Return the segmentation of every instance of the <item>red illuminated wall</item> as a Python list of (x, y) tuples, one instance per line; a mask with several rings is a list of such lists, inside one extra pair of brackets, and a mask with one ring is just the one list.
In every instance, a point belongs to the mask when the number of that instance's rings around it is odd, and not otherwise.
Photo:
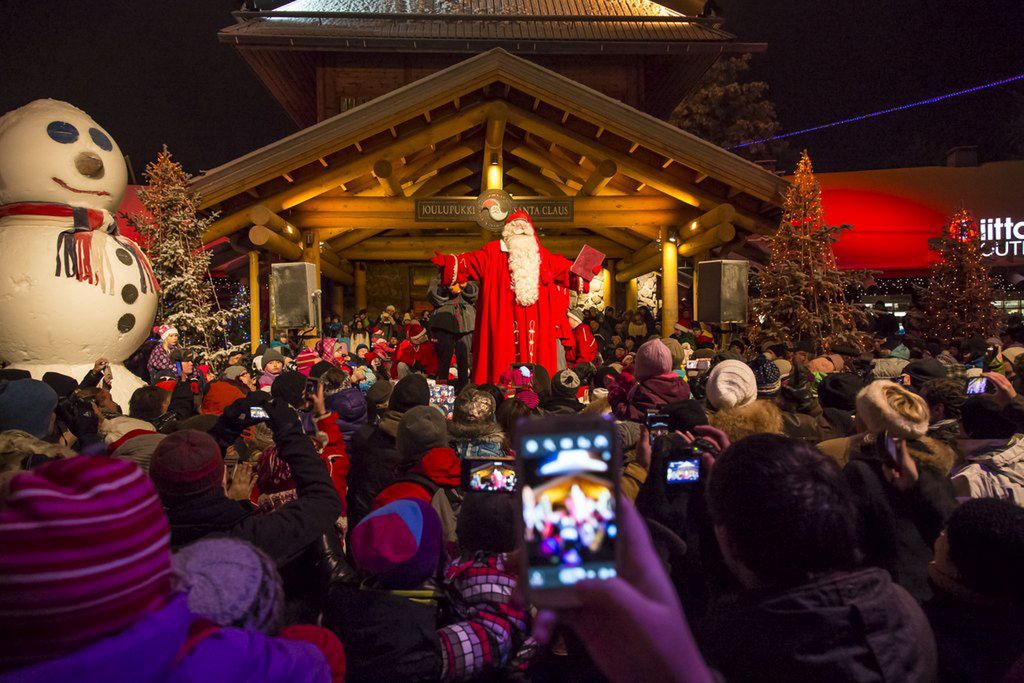
[(937, 255), (928, 248), (928, 240), (939, 236), (946, 217), (941, 212), (914, 201), (880, 192), (835, 188), (822, 191), (822, 200), (828, 223), (834, 225), (848, 224), (856, 227), (843, 233), (834, 248), (840, 268), (892, 271), (912, 271), (927, 270)]
[[(928, 248), (928, 240), (939, 236), (948, 218), (959, 209), (968, 209), (978, 218), (1015, 217), (1024, 221), (1024, 161), (1004, 161), (964, 167), (928, 167), (817, 174), (822, 190), (822, 201), (829, 225), (854, 225), (853, 230), (845, 232), (834, 247), (841, 268), (881, 270), (887, 274), (906, 275), (926, 272), (937, 255)], [(992, 266), (1024, 266), (1024, 259), (1018, 257), (993, 260)]]

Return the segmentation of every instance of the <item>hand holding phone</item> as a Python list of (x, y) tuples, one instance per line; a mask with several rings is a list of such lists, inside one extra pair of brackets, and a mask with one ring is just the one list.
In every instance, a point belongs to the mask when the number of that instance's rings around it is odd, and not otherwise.
[(619, 527), (617, 517), (621, 454), (613, 421), (600, 416), (549, 416), (519, 422), (516, 439), (522, 509), (520, 524), (523, 546), (523, 573), (532, 603), (541, 606), (564, 607), (579, 603), (572, 587), (580, 581), (588, 579), (609, 579), (617, 576)]

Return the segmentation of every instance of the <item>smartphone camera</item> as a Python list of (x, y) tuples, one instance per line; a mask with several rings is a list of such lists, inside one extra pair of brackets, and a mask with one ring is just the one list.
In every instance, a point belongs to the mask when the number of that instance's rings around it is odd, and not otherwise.
[(265, 409), (261, 406), (251, 406), (249, 413), (250, 419), (255, 420), (269, 420), (269, 415)]
[(510, 459), (491, 459), (483, 460), (467, 459), (462, 461), (462, 488), (467, 491), (493, 493), (510, 493), (515, 491), (518, 483), (518, 475), (514, 466), (514, 461)]
[(689, 485), (698, 484), (701, 479), (701, 461), (700, 457), (668, 460), (666, 464), (666, 484), (675, 486), (678, 485)]
[(650, 444), (653, 444), (658, 437), (667, 436), (669, 432), (669, 415), (651, 410), (647, 411), (645, 422), (649, 435)]
[(968, 395), (981, 395), (989, 393), (989, 380), (984, 377), (974, 377), (967, 380), (966, 393)]
[(878, 454), (884, 462), (894, 469), (899, 469), (900, 465), (898, 447), (896, 441), (886, 432), (876, 437), (875, 446)]
[(532, 592), (568, 587), (583, 579), (608, 579), (616, 576), (616, 538), (619, 532), (616, 514), (616, 498), (618, 477), (612, 426), (608, 424), (596, 429), (519, 434), (517, 451), (521, 457), (523, 538), (526, 554), (528, 584)]

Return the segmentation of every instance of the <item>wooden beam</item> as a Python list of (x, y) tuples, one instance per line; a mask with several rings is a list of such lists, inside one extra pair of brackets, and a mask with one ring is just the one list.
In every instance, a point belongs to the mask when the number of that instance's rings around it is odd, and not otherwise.
[(522, 167), (515, 167), (506, 171), (507, 175), (517, 180), (534, 189), (539, 195), (557, 197), (570, 195), (571, 192), (569, 188), (556, 181), (530, 171)]
[[(416, 222), (413, 213), (393, 214), (317, 212), (296, 214), (296, 218), (305, 228), (326, 228), (326, 239), (331, 239), (355, 228), (384, 228), (426, 231), (475, 226), (474, 221)], [(579, 229), (592, 229), (596, 227), (624, 228), (648, 237), (657, 237), (658, 226), (675, 225), (679, 223), (680, 213), (670, 211), (622, 212), (588, 211), (576, 210), (574, 220), (570, 222), (554, 222), (548, 223), (552, 228)], [(534, 223), (544, 224), (543, 219), (537, 218)]]
[(320, 271), (323, 276), (340, 284), (347, 285), (352, 285), (354, 282), (354, 275), (345, 272), (336, 266), (326, 260), (321, 260), (320, 265)]
[[(684, 185), (666, 175), (661, 169), (648, 166), (630, 156), (602, 146), (597, 142), (536, 114), (509, 104), (509, 123), (541, 136), (578, 154), (598, 158), (606, 158), (615, 162), (622, 173), (642, 183), (692, 206), (708, 210), (722, 203), (720, 199), (692, 185)], [(751, 212), (737, 211), (735, 222), (745, 229), (760, 233), (773, 233), (775, 228), (768, 220)]]
[(366, 267), (364, 263), (356, 263), (354, 272), (355, 306), (357, 312), (367, 309), (366, 271)]
[(629, 282), (640, 276), (656, 270), (661, 267), (663, 262), (662, 245), (658, 244), (658, 251), (642, 260), (636, 262), (626, 267), (620, 267), (615, 277), (617, 282)]
[[(435, 251), (443, 253), (460, 253), (478, 248), (489, 240), (478, 234), (437, 237), (407, 237), (367, 239), (357, 247), (339, 251), (340, 255), (347, 257), (370, 261), (383, 260), (399, 260), (428, 261)], [(599, 238), (586, 240), (572, 236), (541, 236), (541, 244), (550, 251), (574, 258), (585, 243), (589, 243), (595, 248), (612, 257), (620, 257), (629, 251), (617, 243)]]
[(386, 159), (380, 159), (373, 164), (373, 173), (379, 182), (385, 196), (390, 197), (401, 197), (405, 195), (399, 178), (395, 171), (393, 163)]
[(445, 188), (466, 178), (474, 174), (474, 170), (466, 166), (459, 166), (449, 170), (438, 174), (427, 180), (412, 193), (412, 198), (419, 198), (428, 197), (436, 194)]
[(659, 242), (657, 241), (660, 236), (660, 231), (655, 236), (655, 240), (648, 243), (637, 249), (629, 256), (620, 261), (618, 267), (620, 272), (627, 269), (660, 253), (661, 248)]
[(624, 229), (608, 227), (594, 227), (592, 226), (588, 229), (601, 236), (607, 238), (632, 250), (636, 250), (641, 248), (647, 244), (647, 240), (630, 233)]
[(291, 262), (301, 260), (303, 251), (301, 246), (284, 238), (272, 230), (263, 226), (252, 226), (249, 231), (249, 239), (254, 245), (276, 254)]
[(681, 232), (680, 238), (684, 240), (698, 233), (720, 224), (733, 221), (737, 213), (731, 204), (721, 204), (699, 217), (689, 222)]
[[(328, 168), (313, 178), (292, 185), (262, 200), (263, 204), (274, 212), (291, 208), (372, 171), (374, 157), (362, 155), (354, 159), (333, 168)], [(404, 156), (422, 149), (430, 144), (435, 144), (482, 123), (485, 117), (488, 104), (480, 103), (443, 118), (439, 118), (426, 128), (388, 143), (375, 150), (375, 158)], [(232, 233), (249, 223), (248, 208), (233, 212), (215, 221), (203, 235), (204, 244)]]
[(329, 249), (325, 242), (320, 242), (321, 252), (321, 258), (346, 273), (351, 274), (354, 269), (351, 263), (338, 257), (334, 252)]
[(499, 190), (503, 188), (504, 167), (502, 155), (505, 132), (508, 113), (508, 105), (503, 102), (495, 102), (490, 105), (487, 116), (484, 151), (482, 163), (481, 187), (485, 190)]
[(579, 167), (571, 167), (552, 154), (529, 145), (518, 145), (510, 148), (509, 153), (531, 164), (556, 175), (563, 183), (574, 182), (581, 185), (585, 182), (585, 178)]
[(430, 172), (437, 169), (441, 169), (483, 150), (483, 142), (480, 138), (447, 146), (438, 151), (438, 153), (429, 155), (402, 169), (402, 184), (415, 183)]
[(349, 248), (364, 241), (391, 228), (373, 228), (371, 229), (361, 229), (351, 230), (336, 238), (328, 240), (328, 247), (336, 252)]
[(603, 301), (605, 307), (615, 307), (615, 296), (616, 284), (615, 275), (617, 267), (617, 261), (613, 260), (606, 260), (603, 275)]
[[(608, 195), (595, 197), (577, 196), (572, 199), (576, 213), (587, 214), (605, 212), (637, 213), (648, 212), (674, 213), (681, 217), (678, 223), (685, 223), (700, 217), (702, 213), (670, 197), (662, 195)], [(350, 213), (366, 216), (374, 215), (399, 220), (408, 220), (414, 216), (415, 202), (413, 198), (399, 198), (343, 196), (318, 198), (302, 204), (300, 214), (304, 216), (322, 212)], [(729, 219), (719, 219), (717, 223)]]
[(267, 206), (260, 204), (249, 209), (248, 216), (253, 225), (266, 227), (276, 232), (286, 238), (297, 243), (301, 241), (301, 232), (293, 225), (276, 213), (270, 210)]
[(598, 163), (595, 169), (587, 178), (579, 192), (582, 195), (591, 196), (598, 195), (608, 184), (618, 171), (618, 166), (613, 160), (605, 159)]
[(685, 257), (691, 257), (731, 242), (736, 237), (736, 230), (732, 223), (723, 223), (680, 244), (678, 248), (679, 255)]

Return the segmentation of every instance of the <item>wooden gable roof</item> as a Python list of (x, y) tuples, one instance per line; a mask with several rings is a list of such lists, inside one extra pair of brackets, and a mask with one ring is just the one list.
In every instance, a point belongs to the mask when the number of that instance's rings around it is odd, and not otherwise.
[(539, 224), (546, 243), (556, 251), (572, 254), (584, 240), (615, 258), (631, 259), (666, 227), (681, 228), (684, 240), (728, 221), (740, 229), (732, 246), (742, 247), (752, 234), (765, 234), (775, 227), (787, 181), (729, 152), (534, 63), (496, 48), (401, 88), (204, 173), (191, 181), (206, 207), (221, 214), (205, 237), (209, 242), (261, 226), (268, 240), (276, 236), (297, 245), (303, 233), (314, 232), (330, 259), (426, 259), (430, 248), (467, 247), (482, 240), (479, 229), (471, 223), (417, 223), (414, 219), (415, 199), (438, 195), (476, 195), (492, 181), (497, 159), (501, 186), (513, 196), (574, 196), (575, 218), (571, 223)]

